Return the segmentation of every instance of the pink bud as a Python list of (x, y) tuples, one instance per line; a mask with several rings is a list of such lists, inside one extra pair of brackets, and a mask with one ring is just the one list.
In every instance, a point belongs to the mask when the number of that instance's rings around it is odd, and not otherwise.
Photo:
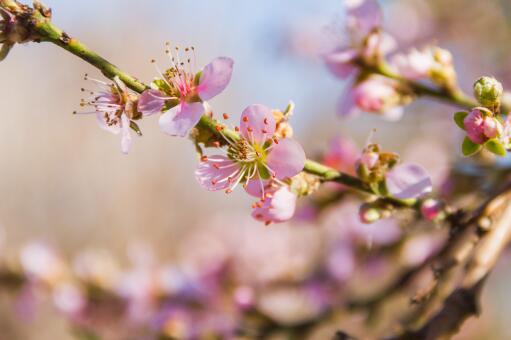
[(495, 118), (489, 115), (481, 108), (475, 108), (465, 117), (464, 122), (464, 126), (467, 133), (467, 137), (474, 143), (479, 144), (485, 143), (488, 139), (498, 137), (502, 132), (502, 124)]
[(498, 136), (502, 133), (502, 127), (500, 123), (494, 118), (490, 117), (486, 117), (484, 120), (484, 125), (483, 123), (484, 129), (484, 134), (489, 138), (494, 138)]
[(431, 221), (435, 220), (438, 217), (442, 210), (443, 206), (441, 202), (437, 200), (433, 199), (426, 199), (421, 206), (420, 211), (424, 218)]

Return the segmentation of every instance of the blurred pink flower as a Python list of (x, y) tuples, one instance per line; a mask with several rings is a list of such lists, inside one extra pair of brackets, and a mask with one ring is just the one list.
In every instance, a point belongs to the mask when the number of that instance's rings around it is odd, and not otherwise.
[(330, 140), (329, 147), (326, 152), (323, 156), (323, 164), (336, 169), (336, 170), (345, 172), (353, 174), (355, 170), (355, 164), (357, 160), (359, 152), (355, 144), (351, 139), (343, 137), (337, 137)]
[(432, 191), (432, 182), (426, 170), (420, 166), (415, 164), (402, 164), (396, 166), (386, 174), (386, 185), (390, 195), (393, 197), (400, 199), (408, 199), (420, 197)]
[(66, 269), (64, 262), (58, 254), (50, 247), (45, 243), (33, 241), (27, 244), (21, 249), (21, 264), (24, 271), (28, 276), (30, 278), (51, 284), (55, 283), (65, 275)]
[(240, 129), (241, 135), (238, 140), (232, 140), (224, 136), (229, 145), (226, 156), (218, 155), (203, 158), (195, 173), (197, 179), (202, 186), (209, 190), (225, 190), (228, 194), (242, 181), (246, 187), (255, 181), (261, 187), (261, 198), (265, 197), (265, 181), (271, 178), (278, 181), (296, 175), (303, 169), (305, 162), (305, 154), (300, 144), (293, 139), (285, 138), (279, 140), (274, 136), (276, 125), (273, 115), (270, 109), (262, 105), (251, 105), (244, 110), (241, 117)]
[(350, 37), (350, 43), (323, 55), (323, 60), (330, 71), (336, 76), (342, 79), (352, 75), (357, 69), (357, 60), (360, 59), (370, 64), (395, 49), (396, 45), (393, 38), (378, 29), (381, 25), (382, 13), (376, 1), (370, 0), (355, 0), (344, 3), (347, 10), (346, 27), (347, 32)]
[(185, 136), (198, 122), (205, 111), (204, 101), (211, 99), (222, 92), (227, 86), (230, 81), (232, 75), (234, 60), (224, 57), (220, 57), (215, 59), (210, 63), (205, 66), (203, 70), (196, 74), (190, 73), (183, 65), (176, 64), (166, 73), (161, 75), (168, 89), (172, 93), (164, 93), (154, 89), (146, 90), (140, 97), (138, 108), (144, 115), (148, 115), (161, 112), (167, 100), (178, 100), (178, 104), (161, 115), (159, 122), (161, 130), (165, 133), (174, 136)]
[(341, 100), (338, 107), (338, 114), (344, 117), (352, 117), (359, 114), (361, 111), (380, 114), (385, 118), (392, 121), (399, 120), (403, 113), (403, 108), (401, 104), (403, 96), (398, 89), (398, 83), (391, 79), (376, 75), (373, 75), (349, 89)]
[(406, 78), (414, 80), (418, 79), (427, 78), (431, 70), (434, 66), (435, 62), (432, 49), (430, 48), (419, 50), (414, 48), (406, 54), (399, 54), (395, 55), (392, 61), (393, 66), (395, 66), (400, 74)]

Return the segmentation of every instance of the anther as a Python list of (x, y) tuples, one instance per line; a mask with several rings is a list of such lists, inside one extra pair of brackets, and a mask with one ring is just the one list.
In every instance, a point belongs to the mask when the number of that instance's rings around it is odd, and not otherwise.
[(265, 129), (263, 129), (261, 131), (263, 134), (267, 134), (269, 132)]
[(247, 130), (249, 132), (253, 132), (253, 129), (250, 127), (248, 127)]
[(206, 155), (202, 155), (204, 156), (200, 156), (202, 157), (200, 158), (202, 162), (207, 162), (208, 161), (208, 157)]
[(243, 122), (247, 123), (249, 120), (247, 116), (246, 116), (242, 118)]
[(228, 194), (232, 193), (232, 189), (228, 188), (230, 189), (225, 190), (225, 193)]
[(225, 120), (229, 119), (229, 115), (227, 113), (223, 113), (223, 117)]
[(263, 120), (264, 124), (268, 125), (266, 124), (270, 124), (268, 122), (268, 118), (264, 118), (264, 122)]
[(236, 128), (234, 128), (236, 132), (239, 132), (240, 130), (240, 128), (236, 126), (234, 127)]

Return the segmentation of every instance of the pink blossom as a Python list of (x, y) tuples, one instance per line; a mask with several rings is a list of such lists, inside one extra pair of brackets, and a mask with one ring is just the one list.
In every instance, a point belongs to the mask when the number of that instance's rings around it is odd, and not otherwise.
[(421, 166), (414, 164), (402, 164), (395, 167), (386, 174), (386, 183), (389, 194), (393, 197), (400, 199), (408, 199), (421, 197), (427, 193), (432, 191), (432, 183), (430, 178), (426, 171)]
[(411, 49), (408, 53), (395, 55), (392, 61), (393, 66), (395, 67), (400, 74), (409, 79), (415, 80), (429, 78), (433, 78), (434, 81), (440, 81), (439, 77), (444, 78), (442, 81), (452, 80), (455, 75), (452, 63), (452, 56), (450, 52), (441, 48), (434, 46), (429, 46), (421, 50), (415, 49)]
[(342, 137), (338, 137), (331, 140), (329, 144), (329, 148), (323, 157), (323, 164), (336, 169), (337, 170), (350, 173), (354, 173), (354, 166), (356, 161), (358, 157), (358, 150), (356, 146), (353, 141), (347, 138)]
[(323, 55), (323, 60), (330, 71), (336, 76), (342, 79), (351, 75), (356, 71), (357, 67), (356, 63), (359, 58), (368, 63), (372, 63), (377, 60), (382, 56), (394, 50), (396, 45), (394, 39), (388, 35), (378, 30), (381, 23), (381, 11), (376, 1), (370, 0), (362, 1), (358, 0), (345, 3), (347, 10), (346, 28), (350, 37), (350, 43)]
[(94, 113), (101, 128), (116, 135), (121, 134), (121, 150), (124, 154), (128, 153), (131, 146), (132, 139), (130, 131), (131, 127), (131, 120), (136, 114), (135, 110), (137, 98), (135, 94), (130, 91), (120, 79), (116, 77), (113, 84), (109, 84), (87, 77), (86, 79), (92, 80), (98, 83), (102, 90), (96, 92), (92, 91), (90, 98), (86, 100), (82, 100), (81, 106), (91, 106), (94, 110), (90, 112), (76, 112), (79, 113)]
[(393, 64), (397, 69), (400, 74), (409, 79), (415, 80), (428, 77), (431, 70), (434, 67), (435, 63), (434, 57), (431, 49), (425, 49), (421, 51), (416, 49), (412, 49), (408, 54), (400, 54), (396, 55), (393, 59)]
[(305, 154), (300, 144), (294, 140), (289, 138), (278, 139), (274, 136), (276, 125), (274, 118), (270, 109), (262, 105), (251, 105), (244, 110), (241, 117), (240, 130), (240, 138), (233, 140), (224, 136), (229, 146), (226, 155), (216, 155), (203, 158), (195, 173), (200, 184), (210, 191), (225, 190), (228, 194), (240, 183), (245, 183), (245, 188), (252, 182), (259, 183), (262, 193), (260, 197), (264, 197), (264, 181), (272, 178), (277, 181), (294, 176), (303, 170), (305, 162)]
[(463, 122), (468, 138), (474, 143), (479, 144), (483, 144), (489, 139), (497, 137), (501, 134), (503, 129), (501, 123), (496, 119), (490, 116), (485, 112), (479, 108), (475, 108), (466, 116)]
[(403, 113), (403, 109), (401, 105), (402, 96), (397, 88), (398, 84), (393, 80), (380, 76), (374, 75), (359, 83), (349, 90), (341, 100), (338, 107), (338, 114), (343, 117), (351, 117), (358, 114), (361, 111), (381, 114), (386, 119), (392, 121), (399, 120)]
[(292, 218), (295, 212), (297, 196), (289, 190), (288, 186), (282, 186), (272, 191), (266, 191), (266, 196), (260, 200), (262, 201), (255, 203), (252, 215), (255, 219), (269, 224), (273, 222), (280, 223), (288, 220)]
[(347, 16), (346, 20), (348, 29), (352, 31), (357, 31), (366, 34), (382, 25), (382, 14), (381, 9), (376, 0), (347, 0), (343, 2), (347, 11)]
[(145, 115), (150, 115), (156, 113), (160, 113), (164, 108), (166, 103), (177, 101), (175, 105), (160, 116), (159, 124), (162, 131), (173, 136), (186, 136), (190, 130), (196, 125), (206, 110), (204, 102), (220, 94), (227, 86), (230, 81), (232, 75), (234, 60), (224, 57), (220, 57), (215, 59), (204, 67), (201, 71), (195, 74), (190, 72), (186, 66), (177, 63), (170, 69), (160, 76), (165, 83), (164, 88), (146, 90), (141, 96), (138, 108), (141, 113)]

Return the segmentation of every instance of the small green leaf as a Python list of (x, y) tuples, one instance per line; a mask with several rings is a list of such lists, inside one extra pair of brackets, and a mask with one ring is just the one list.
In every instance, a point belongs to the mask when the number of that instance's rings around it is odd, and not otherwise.
[(465, 118), (468, 114), (468, 112), (461, 111), (455, 113), (453, 118), (458, 127), (459, 127), (464, 130), (465, 129), (464, 124), (464, 120)]
[(482, 146), (474, 143), (467, 137), (466, 136), (462, 144), (462, 152), (464, 156), (470, 156), (475, 154), (481, 150)]
[(501, 142), (496, 139), (489, 139), (485, 144), (485, 148), (491, 152), (499, 156), (505, 156), (506, 154), (506, 150), (502, 144), (501, 143)]

